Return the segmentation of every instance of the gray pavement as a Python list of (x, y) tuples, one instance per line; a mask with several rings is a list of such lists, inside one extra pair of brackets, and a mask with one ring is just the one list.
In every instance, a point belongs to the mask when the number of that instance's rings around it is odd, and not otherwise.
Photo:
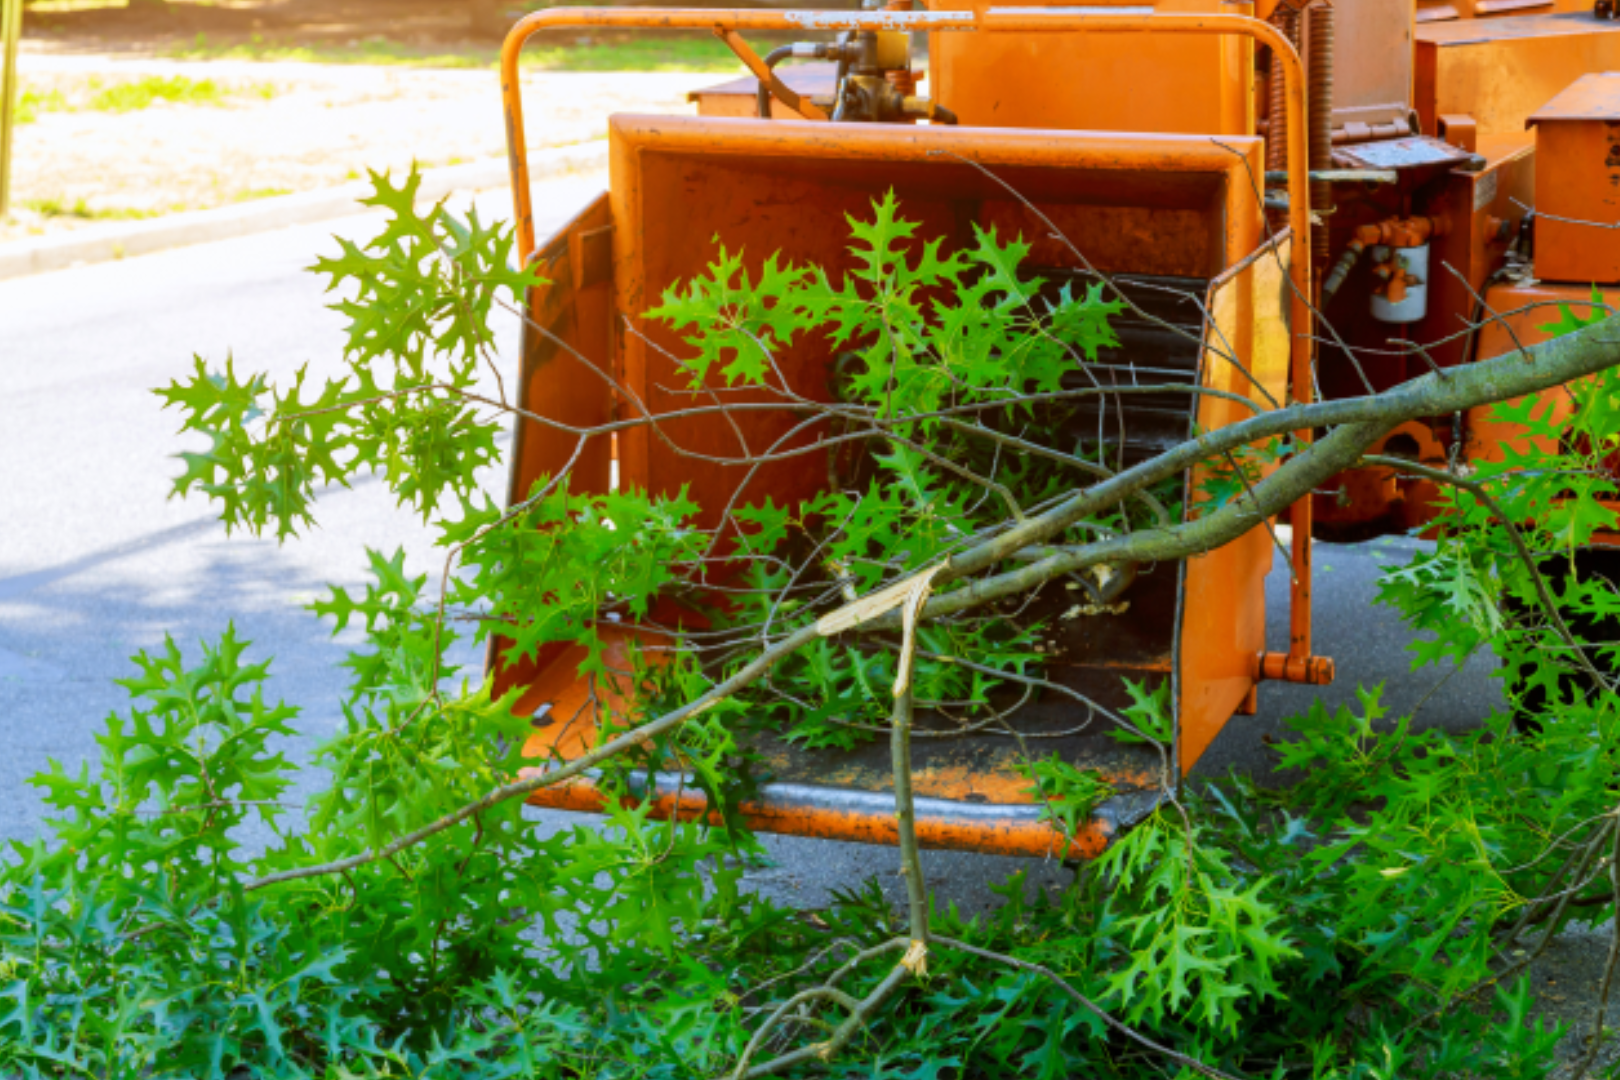
[[(359, 238), (377, 229), (377, 216), (365, 216), (0, 283), (0, 731), (0, 838), (32, 838), (45, 810), (26, 780), (54, 757), (71, 771), (97, 754), (94, 737), (106, 716), (128, 703), (113, 679), (131, 674), (128, 655), (172, 635), (192, 654), (233, 620), (259, 656), (275, 656), (272, 692), (303, 708), (295, 755), (336, 731), (346, 644), (303, 608), (327, 584), (361, 584), (365, 545), (403, 546), (418, 573), (439, 564), (427, 533), (410, 513), (395, 508), (382, 484), (363, 482), (322, 499), (319, 530), (286, 545), (247, 536), (227, 537), (205, 501), (168, 499), (176, 451), (198, 444), (176, 438), (177, 417), (161, 411), (151, 389), (185, 373), (195, 352), (216, 366), (233, 354), (240, 370), (265, 370), (282, 379), (307, 362), (315, 379), (337, 372), (341, 319), (323, 307), (322, 281), (301, 269), (332, 248), (331, 233)], [(1352, 700), (1357, 683), (1387, 682), (1387, 704), (1408, 708), (1430, 690), (1438, 675), (1409, 672), (1404, 633), (1392, 613), (1370, 606), (1378, 564), (1399, 559), (1410, 541), (1318, 549), (1318, 649), (1336, 657), (1341, 680), (1322, 694), (1332, 704)], [(755, 886), (792, 902), (815, 903), (873, 873), (895, 885), (892, 850), (774, 838), (775, 866), (753, 874)], [(1260, 716), (1234, 719), (1199, 766), (1199, 774), (1270, 771), (1263, 737), (1280, 735), (1282, 718), (1309, 705), (1312, 689), (1273, 685), (1262, 688)], [(944, 898), (978, 909), (1015, 860), (929, 852), (926, 870)], [(1422, 721), (1456, 727), (1476, 722), (1499, 701), (1487, 662), (1477, 660), (1425, 704)], [(575, 176), (541, 185), (536, 197), (540, 233), (573, 213), (603, 182), (599, 176)], [(1274, 572), (1270, 620), (1274, 647), (1284, 646), (1286, 579)], [(516, 326), (501, 324), (502, 364), (515, 368)], [(505, 214), (503, 197), (480, 197), (483, 212)], [(1058, 878), (1059, 868), (1035, 864), (1036, 876)], [(485, 482), (498, 491), (503, 479), (493, 471)], [(557, 821), (537, 813), (537, 828)]]

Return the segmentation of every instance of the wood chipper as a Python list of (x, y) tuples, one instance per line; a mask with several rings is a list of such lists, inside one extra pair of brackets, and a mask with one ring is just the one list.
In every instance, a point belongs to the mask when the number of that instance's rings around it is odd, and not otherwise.
[[(1103, 272), (1133, 301), (1097, 370), (1137, 369), (1227, 394), (1121, 400), (1116, 437), (1138, 458), (1243, 418), (1237, 397), (1275, 402), (1380, 391), (1424, 370), (1424, 359), (1389, 342), (1453, 338), (1429, 356), (1443, 366), (1502, 352), (1505, 329), (1458, 337), (1454, 331), (1505, 288), (1583, 299), (1590, 280), (1620, 281), (1620, 234), (1536, 225), (1535, 272), (1571, 285), (1505, 284), (1532, 229), (1529, 207), (1539, 203), (1565, 217), (1620, 221), (1620, 76), (1585, 75), (1620, 66), (1620, 26), (1582, 10), (1489, 19), (1491, 0), (1464, 11), (1399, 0), (1236, 1), (1202, 0), (998, 7), (974, 0), (938, 0), (925, 10), (902, 3), (858, 12), (558, 8), (524, 17), (505, 40), (502, 69), (520, 256), (550, 283), (530, 292), (519, 391), (524, 410), (577, 429), (671, 406), (679, 393), (678, 335), (637, 317), (712, 258), (715, 237), (756, 262), (775, 252), (838, 272), (848, 266), (846, 219), (891, 190), (925, 234), (959, 243), (972, 226), (1025, 235), (1043, 276)], [(1312, 652), (1310, 537), (1361, 538), (1420, 524), (1435, 493), (1374, 468), (1349, 474), (1291, 508), (1290, 650), (1265, 651), (1264, 591), (1277, 543), (1266, 530), (1133, 581), (1123, 613), (1055, 623), (1064, 662), (1046, 676), (1113, 708), (1125, 704), (1123, 678), (1167, 687), (1178, 728), (1174, 764), (1188, 771), (1233, 715), (1253, 713), (1262, 681), (1331, 682), (1333, 662)], [(525, 41), (555, 28), (640, 28), (715, 33), (735, 51), (752, 76), (696, 93), (697, 116), (612, 116), (609, 189), (552, 238), (535, 241), (523, 122), (518, 62)], [(1102, 772), (1118, 791), (1070, 841), (1047, 825), (1009, 737), (997, 733), (919, 743), (914, 750), (917, 831), (923, 846), (1030, 855), (1090, 856), (1154, 804), (1163, 781), (1155, 752), (1072, 729), (1073, 703), (1050, 694), (1019, 712), (1020, 728), (1049, 736), (1041, 751)], [(827, 468), (805, 455), (739, 473), (702, 458), (785, 438), (795, 418), (759, 407), (729, 419), (677, 418), (653, 433), (639, 425), (581, 451), (572, 435), (531, 419), (517, 424), (510, 498), (572, 462), (573, 491), (686, 491), (708, 519), (739, 498), (806, 499), (827, 483)], [(809, 750), (766, 732), (753, 741), (769, 772), (742, 810), (756, 830), (893, 844), (897, 830), (886, 749)], [(597, 738), (576, 646), (506, 663), (498, 641), (492, 655), (502, 687), (523, 686), (521, 708), (534, 714), (533, 754), (572, 760)], [(1503, 434), (1466, 415), (1404, 426), (1381, 450), (1427, 459), (1494, 446)], [(599, 810), (605, 794), (587, 776), (535, 793), (542, 806)], [(826, 360), (801, 350), (781, 362), (805, 394), (826, 383)], [(688, 788), (653, 792), (655, 814), (703, 814), (703, 794)], [(805, 35), (760, 57), (744, 34)], [(1313, 305), (1327, 313), (1337, 344), (1316, 346)], [(1558, 155), (1550, 169), (1534, 170), (1538, 139)], [(1085, 254), (1049, 239), (1054, 225)], [(926, 74), (913, 45), (926, 37)], [(1345, 350), (1381, 349), (1373, 362)]]

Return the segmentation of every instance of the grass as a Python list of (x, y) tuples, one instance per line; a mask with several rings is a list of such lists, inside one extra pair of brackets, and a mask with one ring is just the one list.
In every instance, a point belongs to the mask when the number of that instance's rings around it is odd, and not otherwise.
[(161, 55), (171, 59), (200, 60), (296, 61), (302, 62), (448, 68), (483, 68), (493, 65), (494, 49), (469, 48), (451, 52), (432, 50), (374, 37), (348, 45), (312, 45), (281, 42), (255, 34), (246, 42), (216, 43), (200, 32), (190, 44), (165, 49)]
[(36, 91), (25, 88), (21, 93), (18, 123), (32, 123), (46, 112), (95, 111), (117, 113), (140, 111), (160, 103), (194, 106), (224, 107), (234, 97), (249, 96), (268, 101), (276, 92), (271, 84), (254, 84), (244, 87), (222, 86), (210, 79), (193, 79), (183, 76), (147, 76), (126, 80), (108, 81), (93, 76), (69, 94), (60, 90)]
[(218, 106), (224, 103), (227, 93), (211, 79), (194, 80), (183, 76), (147, 76), (130, 81), (98, 86), (100, 79), (91, 79), (92, 95), (87, 105), (90, 110), (123, 113), (142, 110), (160, 102), (177, 104)]
[(48, 218), (70, 217), (86, 220), (135, 220), (156, 217), (168, 211), (124, 208), (91, 208), (82, 197), (71, 204), (56, 198), (25, 200), (20, 203), (21, 208), (37, 213)]
[(19, 125), (35, 122), (41, 113), (55, 111), (65, 111), (70, 108), (64, 96), (58, 90), (36, 91), (23, 87), (19, 97), (16, 120)]
[[(46, 218), (72, 218), (89, 221), (142, 220), (197, 208), (179, 204), (157, 209), (91, 207), (84, 198), (79, 198), (70, 203), (60, 198), (52, 197), (20, 201), (17, 206)], [(291, 194), (291, 189), (268, 187), (238, 191), (228, 196), (230, 202), (238, 203)]]
[[(523, 67), (532, 70), (593, 72), (697, 72), (734, 73), (741, 70), (738, 60), (723, 44), (707, 35), (687, 34), (656, 36), (646, 34), (578, 37), (570, 46), (539, 40), (524, 52)], [(291, 44), (255, 35), (246, 42), (216, 43), (200, 33), (190, 44), (169, 49), (163, 55), (174, 59), (213, 60), (293, 61), (457, 69), (488, 69), (497, 65), (497, 48), (471, 45), (452, 49), (424, 47), (377, 37), (343, 45)], [(756, 47), (778, 44), (767, 35), (760, 35)]]

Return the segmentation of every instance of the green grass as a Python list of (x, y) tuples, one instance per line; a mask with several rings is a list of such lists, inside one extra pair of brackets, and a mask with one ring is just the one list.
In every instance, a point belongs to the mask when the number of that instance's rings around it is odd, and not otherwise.
[[(594, 72), (632, 71), (736, 73), (742, 68), (728, 48), (708, 35), (688, 34), (677, 36), (652, 36), (578, 37), (569, 45), (539, 40), (524, 52), (523, 67), (533, 70)], [(278, 42), (256, 35), (246, 42), (214, 43), (201, 33), (190, 44), (165, 51), (169, 58), (196, 60), (296, 61), (338, 64), (368, 64), (412, 67), (465, 69), (494, 68), (499, 52), (494, 46), (469, 46), (453, 49), (427, 48), (381, 38), (372, 38), (349, 45), (313, 45)], [(761, 35), (756, 47), (780, 43)]]
[(183, 76), (146, 76), (137, 79), (105, 85), (93, 78), (90, 82), (92, 93), (86, 107), (92, 110), (124, 113), (142, 110), (160, 102), (193, 105), (218, 106), (225, 102), (227, 92), (211, 79), (196, 80)]
[(742, 71), (740, 62), (728, 48), (705, 33), (675, 38), (630, 38), (622, 41), (567, 45), (552, 45), (540, 39), (524, 51), (524, 67), (541, 70), (600, 72), (607, 71), (691, 72), (733, 73)]
[[(141, 220), (198, 208), (181, 204), (155, 209), (91, 207), (83, 197), (70, 203), (63, 199), (53, 197), (19, 201), (18, 207), (48, 218), (70, 218), (92, 221)], [(268, 187), (238, 191), (224, 197), (230, 202), (239, 203), (291, 194), (291, 189)]]
[(35, 122), (41, 113), (55, 111), (65, 111), (70, 107), (65, 98), (59, 91), (35, 91), (23, 87), (19, 97), (16, 121), (19, 125)]
[(173, 59), (203, 60), (293, 61), (340, 64), (368, 64), (447, 68), (481, 68), (494, 65), (494, 49), (470, 48), (449, 52), (428, 49), (378, 38), (369, 39), (349, 45), (308, 45), (280, 42), (255, 35), (246, 42), (215, 43), (199, 32), (190, 44), (166, 49), (161, 55)]
[(46, 112), (94, 111), (120, 113), (139, 111), (160, 103), (194, 106), (220, 107), (229, 104), (231, 99), (246, 96), (266, 100), (274, 97), (275, 89), (271, 84), (254, 84), (244, 87), (223, 86), (209, 79), (193, 79), (183, 76), (147, 76), (135, 79), (110, 81), (91, 76), (82, 86), (65, 93), (61, 90), (36, 91), (24, 88), (20, 96), (18, 123), (32, 123)]
[(167, 212), (163, 210), (145, 210), (126, 208), (91, 208), (82, 197), (70, 205), (59, 198), (23, 200), (19, 205), (23, 208), (50, 218), (69, 217), (87, 220), (135, 220), (155, 217)]

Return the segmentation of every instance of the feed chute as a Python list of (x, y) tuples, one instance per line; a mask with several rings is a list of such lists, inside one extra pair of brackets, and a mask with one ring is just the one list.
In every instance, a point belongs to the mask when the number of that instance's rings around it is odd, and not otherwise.
[[(691, 499), (699, 528), (717, 529), (727, 506), (810, 501), (830, 486), (827, 433), (757, 387), (701, 386), (721, 407), (646, 423), (692, 399), (680, 333), (647, 313), (727, 248), (755, 276), (769, 257), (820, 267), (834, 280), (853, 268), (847, 224), (892, 194), (921, 235), (961, 251), (983, 230), (1028, 241), (1027, 270), (1053, 288), (1101, 285), (1117, 303), (1116, 342), (1063, 376), (1128, 387), (1151, 375), (1156, 391), (1100, 397), (1045, 434), (1055, 444), (1103, 447), (1121, 467), (1280, 403), (1381, 391), (1424, 371), (1485, 356), (1501, 335), (1455, 332), (1527, 257), (1533, 184), (1602, 217), (1607, 163), (1579, 150), (1613, 127), (1606, 84), (1587, 86), (1527, 121), (1570, 81), (1607, 66), (1618, 25), (1585, 11), (1503, 16), (1481, 0), (1466, 24), (1398, 0), (1266, 4), (1251, 18), (1214, 1), (1002, 7), (942, 0), (927, 11), (809, 12), (554, 9), (522, 20), (502, 54), (521, 252), (548, 282), (529, 295), (511, 501), (568, 467), (574, 494), (632, 490)], [(918, 742), (913, 755), (920, 839), (928, 845), (996, 852), (1094, 854), (1197, 761), (1231, 717), (1253, 711), (1263, 681), (1330, 682), (1334, 665), (1311, 650), (1311, 537), (1351, 540), (1422, 526), (1433, 515), (1433, 487), (1376, 467), (1348, 470), (1287, 513), (1291, 541), (1265, 526), (1202, 556), (1070, 590), (1048, 585), (1032, 601), (1045, 677), (1060, 689), (1007, 705), (1006, 725)], [(608, 191), (551, 239), (533, 237), (522, 120), (518, 55), (528, 37), (550, 29), (643, 27), (716, 34), (742, 59), (749, 76), (696, 92), (697, 116), (610, 118)], [(854, 840), (894, 840), (890, 763), (879, 745), (810, 748), (770, 722), (738, 723), (760, 780), (733, 809), (758, 829)], [(645, 687), (581, 675), (586, 650), (558, 644), (520, 661), (496, 645), (499, 678), (535, 717), (530, 751), (553, 761), (579, 760)], [(1046, 824), (1024, 769), (1032, 738), (1045, 754), (1106, 776), (1116, 794), (1068, 841)], [(1481, 417), (1440, 417), (1404, 425), (1374, 450), (1443, 463), (1513, 439)], [(609, 661), (677, 648), (697, 623), (676, 609), (598, 626)], [(785, 392), (822, 404), (837, 399), (839, 351), (806, 339), (776, 356)], [(1618, 234), (1548, 224), (1535, 264), (1607, 275)], [(1161, 703), (1171, 731), (1169, 749), (1108, 739), (1095, 714), (1139, 705), (1143, 695)], [(630, 786), (660, 814), (718, 814), (680, 772), (649, 765)], [(1290, 649), (1265, 652), (1265, 579), (1280, 545), (1287, 546)], [(535, 796), (554, 806), (594, 810), (607, 797), (591, 772)], [(1186, 475), (1181, 497), (1195, 515), (1207, 476)], [(766, 33), (803, 39), (757, 50), (747, 38)], [(787, 449), (744, 469), (737, 464), (762, 445)], [(1537, 137), (1558, 153), (1533, 169)], [(1480, 79), (1481, 64), (1514, 74)]]

